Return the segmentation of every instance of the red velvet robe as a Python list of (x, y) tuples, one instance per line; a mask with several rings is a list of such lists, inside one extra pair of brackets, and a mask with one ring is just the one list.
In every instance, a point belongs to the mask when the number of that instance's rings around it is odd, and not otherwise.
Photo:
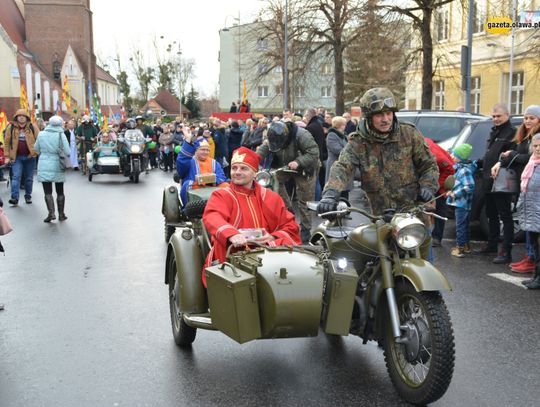
[(248, 189), (231, 183), (229, 187), (213, 192), (206, 206), (203, 216), (203, 223), (211, 236), (212, 248), (205, 262), (205, 268), (215, 261), (224, 262), (229, 243), (228, 238), (240, 233), (237, 229), (244, 228), (264, 228), (277, 239), (268, 243), (271, 246), (296, 245), (301, 244), (298, 225), (293, 214), (287, 210), (282, 199), (278, 194), (255, 183), (253, 189)]

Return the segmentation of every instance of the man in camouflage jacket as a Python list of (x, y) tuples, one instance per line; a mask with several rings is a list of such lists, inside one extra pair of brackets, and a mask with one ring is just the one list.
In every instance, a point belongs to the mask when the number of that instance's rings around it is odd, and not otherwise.
[[(357, 168), (361, 171), (361, 186), (370, 200), (372, 212), (377, 215), (381, 215), (385, 209), (401, 209), (413, 206), (417, 200), (427, 202), (433, 199), (438, 188), (438, 168), (435, 159), (432, 155), (427, 144), (417, 129), (411, 124), (399, 123), (394, 113), (397, 109), (393, 94), (387, 88), (375, 88), (367, 91), (362, 97), (360, 102), (364, 118), (359, 125), (357, 133), (353, 133), (351, 138), (332, 167), (320, 202), (317, 209), (321, 213), (336, 210), (339, 197)], [(420, 248), (423, 259), (427, 257), (431, 239), (427, 239)]]

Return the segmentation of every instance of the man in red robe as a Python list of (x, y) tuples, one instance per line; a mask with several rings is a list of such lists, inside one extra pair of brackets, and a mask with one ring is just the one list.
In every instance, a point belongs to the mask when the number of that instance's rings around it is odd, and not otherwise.
[(203, 223), (211, 236), (212, 248), (205, 262), (205, 267), (211, 265), (213, 261), (224, 262), (228, 246), (242, 247), (248, 244), (249, 232), (242, 233), (242, 229), (261, 229), (261, 236), (253, 239), (254, 241), (271, 246), (296, 245), (302, 244), (299, 234), (299, 228), (292, 213), (287, 210), (281, 197), (276, 193), (261, 186), (254, 180), (259, 167), (260, 156), (253, 151), (245, 147), (240, 147), (234, 151), (231, 161), (231, 181), (230, 186), (213, 192), (207, 203), (203, 216)]

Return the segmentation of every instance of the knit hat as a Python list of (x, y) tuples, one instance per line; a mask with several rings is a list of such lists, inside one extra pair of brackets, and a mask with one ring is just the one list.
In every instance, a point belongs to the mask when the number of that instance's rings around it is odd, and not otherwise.
[(540, 119), (540, 106), (538, 105), (531, 105), (527, 107), (524, 113), (524, 115), (532, 115)]
[(468, 160), (472, 152), (472, 146), (469, 144), (465, 143), (455, 147), (452, 151), (453, 155), (462, 161), (464, 161)]
[(257, 172), (259, 168), (260, 160), (260, 156), (253, 151), (245, 147), (240, 147), (234, 151), (231, 161), (231, 166), (238, 163), (246, 165), (250, 167), (253, 171)]
[(61, 117), (57, 115), (50, 117), (48, 124), (52, 126), (61, 126), (63, 125), (63, 121), (62, 117)]

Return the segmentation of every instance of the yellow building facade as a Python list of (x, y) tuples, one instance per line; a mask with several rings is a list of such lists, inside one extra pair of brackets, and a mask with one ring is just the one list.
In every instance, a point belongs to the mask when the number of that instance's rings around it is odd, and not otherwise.
[[(490, 18), (511, 15), (512, 1), (487, 1), (477, 0), (473, 31), (471, 86), (471, 112), (489, 115), (494, 104), (501, 102), (508, 104), (512, 114), (521, 114), (529, 104), (540, 104), (540, 27), (527, 29), (517, 27), (514, 32), (514, 44), (513, 48), (511, 34), (492, 34), (486, 31), (486, 23)], [(464, 105), (465, 93), (461, 88), (461, 47), (467, 44), (467, 20), (468, 10), (462, 8), (462, 2), (455, 1), (446, 5), (434, 13), (433, 32), (434, 47), (433, 62), (435, 73), (433, 79), (433, 99), (432, 110), (455, 110)], [(413, 65), (406, 73), (406, 92), (405, 109), (421, 109), (421, 70)], [(535, 9), (540, 0), (518, 1), (517, 20), (532, 17), (538, 18), (538, 12), (534, 14), (521, 12)], [(509, 77), (512, 47), (513, 53), (512, 86)], [(413, 41), (413, 47), (419, 45)]]

